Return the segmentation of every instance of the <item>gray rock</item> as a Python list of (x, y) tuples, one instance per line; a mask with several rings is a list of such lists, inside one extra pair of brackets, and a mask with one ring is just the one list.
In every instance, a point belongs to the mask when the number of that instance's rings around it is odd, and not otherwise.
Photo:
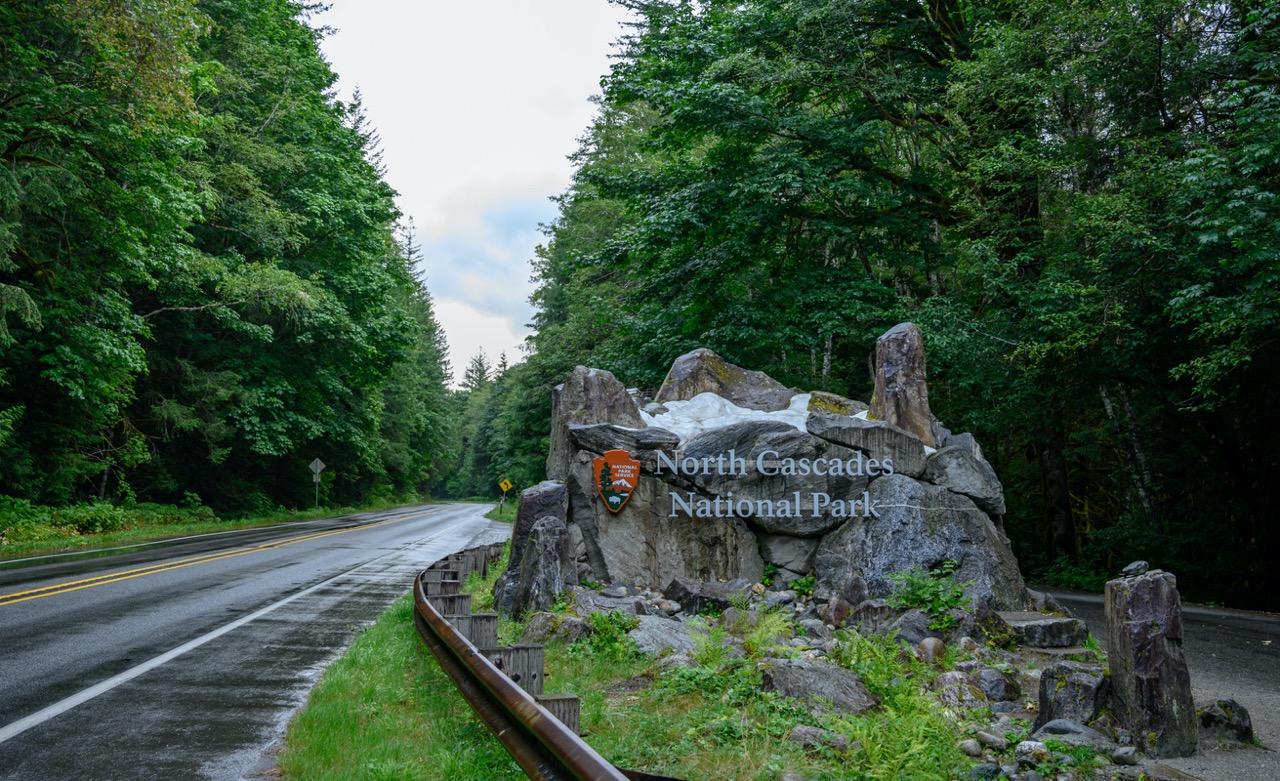
[(555, 604), (560, 593), (577, 584), (576, 568), (570, 553), (567, 527), (563, 519), (555, 516), (545, 516), (535, 521), (530, 529), (520, 559), (519, 574), (510, 605), (510, 615), (520, 616), (529, 611), (545, 611)]
[(889, 626), (889, 631), (897, 634), (898, 638), (914, 646), (918, 644), (927, 637), (941, 637), (940, 633), (930, 628), (930, 617), (921, 610), (913, 609), (905, 612)]
[(765, 691), (774, 691), (784, 696), (803, 700), (814, 714), (832, 711), (857, 715), (867, 712), (878, 705), (878, 701), (867, 689), (857, 674), (849, 670), (810, 660), (766, 659), (761, 663), (762, 687)]
[(535, 521), (548, 516), (566, 519), (568, 507), (568, 492), (563, 482), (548, 480), (521, 491), (519, 497), (516, 518), (514, 522), (507, 570), (496, 579), (493, 589), (495, 610), (507, 616), (512, 613), (520, 572), (521, 563), (529, 533)]
[(798, 621), (798, 625), (804, 630), (806, 638), (821, 640), (826, 640), (833, 636), (832, 632), (823, 621), (813, 618), (808, 618)]
[(641, 463), (641, 470), (653, 474), (658, 466), (657, 453), (663, 452), (669, 455), (674, 453), (679, 443), (679, 437), (670, 431), (657, 427), (633, 429), (603, 423), (599, 424), (569, 425), (570, 440), (576, 448), (598, 454), (617, 449), (625, 450)]
[(1050, 594), (1028, 588), (1027, 593), (1029, 608), (1037, 612), (1069, 617), (1073, 616), (1071, 611), (1060, 603)]
[(586, 616), (598, 612), (620, 612), (635, 615), (635, 599), (628, 597), (617, 598), (605, 597), (601, 593), (589, 592), (579, 592), (575, 597), (575, 612), (580, 616)]
[(657, 663), (658, 669), (662, 671), (668, 671), (680, 668), (689, 668), (696, 667), (697, 663), (692, 657), (685, 653), (677, 653), (661, 657)]
[(1079, 619), (1047, 615), (1026, 611), (1001, 612), (1001, 616), (1012, 629), (1018, 644), (1034, 648), (1068, 648), (1082, 645), (1088, 637), (1088, 627)]
[(1055, 719), (1036, 729), (1032, 737), (1040, 741), (1055, 740), (1072, 746), (1088, 746), (1104, 752), (1109, 752), (1115, 747), (1113, 742), (1098, 731), (1066, 719)]
[(848, 622), (858, 627), (859, 631), (865, 634), (887, 634), (900, 614), (898, 610), (892, 607), (883, 599), (865, 600), (856, 606), (848, 618)]
[(681, 612), (683, 608), (680, 602), (668, 599), (662, 599), (657, 602), (659, 610), (660, 610), (667, 615), (673, 615)]
[(1006, 511), (1002, 485), (993, 468), (984, 460), (978, 458), (967, 448), (954, 446), (940, 449), (928, 457), (924, 474), (924, 480), (969, 497), (989, 515), (1002, 516)]
[(766, 607), (781, 607), (793, 603), (796, 597), (796, 593), (791, 590), (770, 591), (763, 597), (763, 602)]
[(849, 741), (843, 735), (820, 728), (801, 724), (796, 724), (789, 732), (788, 739), (808, 748), (828, 747), (840, 752), (847, 751), (849, 747)]
[(987, 701), (981, 690), (974, 686), (963, 672), (952, 671), (940, 674), (934, 681), (934, 687), (939, 699), (944, 705), (952, 708), (965, 709), (976, 708), (986, 705)]
[(927, 664), (941, 664), (945, 651), (945, 643), (940, 639), (932, 637), (927, 637), (920, 641), (916, 648), (916, 654), (919, 659)]
[(1242, 744), (1251, 744), (1256, 740), (1250, 715), (1246, 708), (1231, 698), (1214, 702), (1198, 711), (1199, 735), (1202, 741), (1227, 746)]
[(1136, 576), (1144, 574), (1149, 571), (1150, 567), (1147, 561), (1139, 560), (1135, 560), (1122, 569), (1122, 575), (1128, 577)]
[(798, 572), (810, 572), (813, 567), (813, 555), (820, 540), (813, 538), (804, 538), (786, 535), (760, 534), (756, 536), (759, 542), (761, 556), (764, 561)]
[(1001, 777), (1001, 767), (993, 763), (983, 763), (971, 768), (967, 777), (971, 781), (993, 781)]
[(575, 424), (611, 423), (626, 427), (641, 428), (644, 424), (634, 401), (622, 384), (608, 371), (578, 366), (566, 378), (564, 382), (553, 389), (550, 442), (547, 464), (547, 476), (551, 479), (565, 480), (572, 464), (573, 448), (570, 441), (569, 426)]
[(629, 592), (626, 586), (620, 585), (614, 585), (601, 590), (600, 594), (605, 597), (614, 598), (621, 598), (629, 596)]
[(978, 685), (989, 700), (996, 702), (1016, 700), (1021, 696), (1020, 686), (1014, 678), (995, 668), (987, 667), (978, 672)]
[(884, 421), (910, 432), (932, 447), (935, 443), (933, 432), (933, 416), (929, 405), (923, 337), (918, 327), (911, 323), (900, 323), (878, 338), (875, 349), (875, 384), (869, 412), (870, 417)]
[(814, 411), (807, 417), (806, 428), (810, 434), (846, 448), (862, 452), (879, 463), (890, 462), (895, 473), (915, 477), (923, 475), (926, 464), (925, 445), (920, 439), (908, 432), (884, 421), (855, 418)]
[(995, 751), (1003, 751), (1007, 749), (1008, 745), (1008, 741), (1004, 737), (985, 731), (980, 731), (975, 734), (976, 740), (983, 745)]
[(637, 615), (638, 625), (627, 634), (643, 654), (660, 654), (667, 652), (678, 654), (688, 654), (693, 652), (696, 646), (688, 625), (679, 621), (662, 617)]
[(707, 348), (698, 348), (677, 358), (673, 363), (654, 400), (659, 403), (690, 399), (702, 392), (710, 392), (729, 400), (738, 406), (756, 410), (775, 411), (787, 408), (795, 392), (762, 372), (746, 370), (731, 363)]
[(1053, 756), (1043, 742), (1026, 740), (1021, 742), (1015, 746), (1015, 757), (1020, 767), (1034, 767), (1043, 762), (1046, 762)]
[(807, 408), (809, 412), (824, 412), (838, 415), (851, 416), (868, 409), (868, 405), (860, 401), (854, 400), (832, 393), (821, 391), (812, 391)]
[(1111, 753), (1110, 757), (1112, 762), (1117, 765), (1130, 766), (1138, 765), (1141, 761), (1136, 748), (1132, 746), (1124, 746), (1117, 749)]
[(1155, 571), (1136, 576), (1111, 580), (1106, 584), (1105, 613), (1111, 686), (1117, 719), (1134, 735), (1140, 749), (1149, 755), (1159, 757), (1186, 756), (1195, 752), (1197, 741), (1197, 722), (1191, 692), (1189, 674), (1182, 648), (1182, 630), (1180, 597), (1173, 574)]
[(824, 536), (815, 555), (818, 562), (843, 559), (851, 573), (863, 577), (870, 597), (886, 597), (893, 592), (892, 574), (915, 569), (927, 569), (947, 560), (957, 561), (955, 580), (972, 584), (966, 590), (971, 599), (1005, 609), (1019, 608), (1026, 602), (1025, 586), (1013, 553), (988, 516), (967, 497), (897, 474), (873, 480), (868, 493), (881, 512), (879, 518), (857, 519)]
[(1083, 724), (1089, 724), (1100, 715), (1106, 703), (1109, 682), (1101, 667), (1070, 661), (1062, 661), (1043, 669), (1040, 678), (1037, 719), (1034, 727), (1038, 728), (1051, 721), (1064, 719)]
[(750, 420), (705, 431), (684, 442), (680, 452), (683, 458), (715, 458), (732, 453), (744, 460), (745, 473), (701, 473), (688, 477), (701, 493), (726, 497), (731, 494), (735, 502), (742, 500), (777, 502), (799, 492), (803, 500), (798, 517), (782, 513), (752, 515), (745, 519), (749, 525), (766, 533), (803, 537), (817, 537), (848, 519), (833, 514), (830, 507), (822, 508), (816, 513), (807, 497), (817, 494), (826, 494), (835, 499), (851, 501), (862, 497), (868, 483), (867, 476), (795, 475), (765, 474), (756, 468), (758, 458), (762, 455), (770, 456), (774, 465), (787, 459), (838, 459), (845, 462), (859, 458), (853, 451), (798, 430), (792, 425), (779, 421)]
[(983, 750), (981, 744), (976, 740), (971, 738), (962, 740), (959, 742), (958, 746), (963, 753), (972, 758), (978, 758), (982, 756)]
[(545, 612), (537, 612), (527, 618), (525, 629), (520, 640), (520, 644), (539, 644), (544, 645), (556, 642), (572, 644), (588, 634), (590, 630), (586, 621), (577, 617)]
[(621, 511), (610, 514), (598, 497), (591, 464), (594, 457), (589, 451), (577, 451), (568, 481), (571, 523), (581, 538), (581, 554), (591, 567), (593, 579), (602, 582), (619, 582), (661, 589), (677, 576), (701, 580), (746, 578), (754, 582), (763, 577), (763, 564), (754, 535), (739, 518), (693, 519), (678, 511), (672, 516), (671, 485), (643, 472), (629, 501)]

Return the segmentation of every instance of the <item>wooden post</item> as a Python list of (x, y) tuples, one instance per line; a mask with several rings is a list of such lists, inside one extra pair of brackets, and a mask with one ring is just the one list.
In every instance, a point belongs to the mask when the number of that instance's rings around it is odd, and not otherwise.
[(457, 630), (461, 634), (478, 649), (484, 651), (498, 647), (497, 631), (498, 625), (498, 614), (447, 615), (445, 617)]
[(471, 615), (471, 594), (447, 595), (427, 596), (427, 602), (442, 615)]
[(580, 721), (581, 699), (575, 695), (541, 695), (535, 699), (556, 718), (576, 734), (581, 734)]
[(532, 696), (541, 695), (543, 690), (544, 672), (545, 661), (543, 647), (539, 645), (518, 645), (509, 647), (484, 650), (485, 654), (496, 667)]

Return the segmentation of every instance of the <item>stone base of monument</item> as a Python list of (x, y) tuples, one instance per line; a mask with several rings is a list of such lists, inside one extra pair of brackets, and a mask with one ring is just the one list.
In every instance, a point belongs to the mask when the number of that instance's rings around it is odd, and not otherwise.
[[(1087, 747), (1097, 751), (1098, 777), (1176, 777), (1148, 759), (1195, 751), (1197, 723), (1212, 726), (1215, 735), (1243, 735), (1248, 713), (1233, 702), (1195, 713), (1181, 647), (1180, 603), (1172, 575), (1135, 566), (1107, 586), (1108, 660), (1089, 639), (1086, 627), (1047, 595), (1026, 588), (1001, 521), (1006, 507), (1000, 482), (973, 435), (952, 433), (929, 412), (922, 339), (913, 325), (892, 328), (876, 347), (875, 395), (869, 405), (827, 393), (798, 391), (701, 349), (677, 358), (654, 402), (644, 405), (610, 372), (578, 366), (555, 392), (547, 481), (521, 493), (508, 566), (493, 588), (497, 611), (527, 618), (527, 640), (569, 644), (590, 633), (592, 612), (619, 612), (636, 616), (628, 637), (641, 652), (659, 656), (656, 672), (695, 665), (695, 650), (714, 628), (726, 640), (725, 659), (747, 657), (749, 632), (764, 616), (789, 618), (784, 654), (755, 660), (765, 686), (818, 712), (826, 706), (852, 716), (878, 707), (856, 672), (835, 663), (844, 633), (896, 637), (898, 658), (934, 667), (955, 658), (954, 668), (925, 679), (940, 708), (963, 724), (986, 718), (961, 747), (989, 777), (1033, 778), (1037, 768), (1059, 772), (1067, 760), (1052, 747)], [(938, 615), (898, 600), (905, 575), (952, 580), (964, 596)], [(540, 695), (541, 652), (517, 647), (491, 653)], [(451, 600), (453, 588), (442, 583), (433, 599)], [(556, 604), (569, 604), (576, 615), (547, 612)], [(1012, 733), (1030, 736), (1014, 746), (1005, 737)]]

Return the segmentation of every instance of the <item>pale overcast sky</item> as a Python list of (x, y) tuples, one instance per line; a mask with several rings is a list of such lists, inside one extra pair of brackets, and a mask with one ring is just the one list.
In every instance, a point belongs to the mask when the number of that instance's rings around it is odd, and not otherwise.
[(368, 116), (381, 136), (388, 181), (399, 193), (399, 207), (415, 221), (438, 317), (447, 333), (455, 379), (460, 377), (467, 360), (481, 347), (494, 359), (504, 349), (515, 363), (530, 319), (530, 260), (541, 237), (536, 226), (555, 215), (548, 198), (564, 190), (572, 170), (567, 160), (594, 113), (588, 98), (597, 92), (625, 12), (603, 0), (334, 0), (332, 9), (313, 21), (337, 29), (323, 44), (345, 99), (359, 86)]

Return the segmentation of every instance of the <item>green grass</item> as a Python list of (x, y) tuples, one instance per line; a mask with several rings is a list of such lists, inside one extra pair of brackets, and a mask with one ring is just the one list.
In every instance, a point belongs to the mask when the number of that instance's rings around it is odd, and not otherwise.
[[(765, 612), (760, 620), (702, 630), (694, 667), (662, 671), (652, 658), (638, 653), (625, 634), (631, 619), (599, 615), (590, 619), (595, 634), (572, 646), (550, 646), (547, 655), (547, 692), (578, 694), (583, 700), (582, 723), (589, 743), (615, 765), (698, 781), (772, 781), (788, 768), (813, 781), (943, 779), (963, 776), (971, 764), (958, 750), (957, 714), (948, 714), (926, 687), (940, 671), (902, 654), (895, 640), (841, 632), (834, 661), (858, 672), (883, 706), (863, 716), (812, 715), (797, 702), (761, 690), (757, 659), (794, 653), (785, 643), (791, 627), (779, 614)], [(287, 779), (447, 779), (451, 781), (498, 781), (522, 777), (495, 738), (484, 728), (424, 648), (413, 627), (407, 596), (385, 613), (325, 675), (289, 728), (279, 766)], [(827, 749), (807, 750), (786, 739), (796, 723), (812, 724), (840, 733), (856, 745), (847, 755)], [(463, 590), (473, 594), (477, 611), (486, 609), (492, 582), (501, 568), (493, 567), (489, 578), (470, 577)], [(515, 642), (523, 627), (519, 622), (503, 621), (499, 629), (502, 642)], [(731, 639), (747, 649), (747, 658), (736, 658), (726, 650)]]
[(515, 498), (509, 498), (505, 503), (497, 504), (490, 511), (485, 514), (485, 517), (494, 520), (509, 523), (513, 523), (515, 519), (518, 502)]
[(196, 534), (244, 529), (310, 519), (332, 517), (401, 506), (405, 502), (385, 502), (362, 507), (326, 507), (304, 510), (280, 510), (273, 513), (237, 519), (221, 519), (206, 507), (186, 508), (172, 505), (144, 504), (118, 508), (107, 505), (79, 505), (68, 508), (51, 508), (29, 505), (0, 497), (0, 561), (11, 558), (125, 545)]

